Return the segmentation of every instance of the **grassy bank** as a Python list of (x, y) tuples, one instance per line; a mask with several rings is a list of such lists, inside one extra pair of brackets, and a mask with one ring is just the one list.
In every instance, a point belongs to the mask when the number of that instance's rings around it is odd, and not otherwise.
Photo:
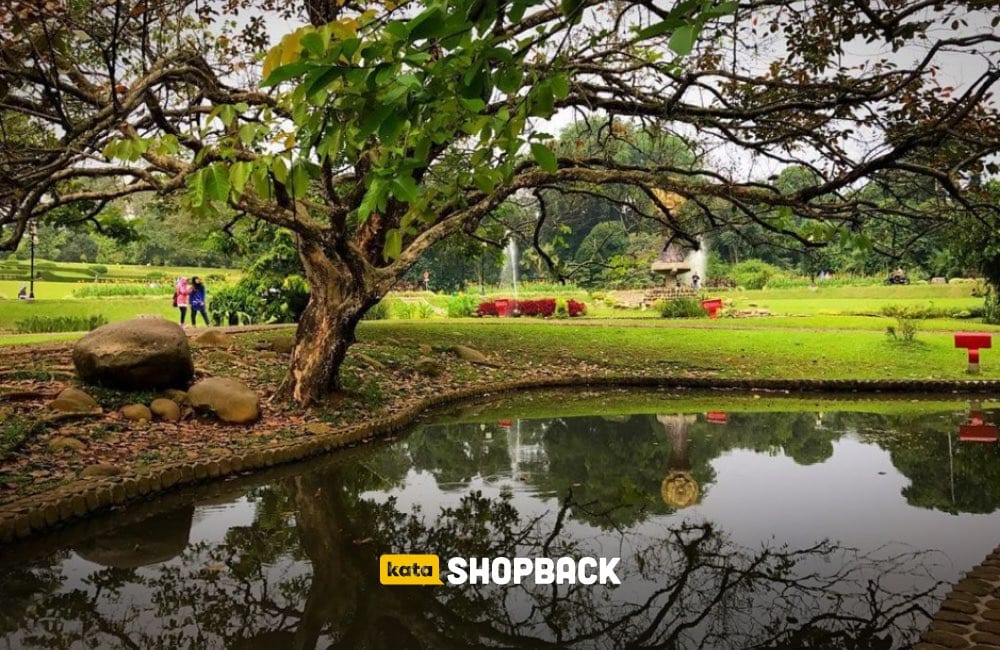
[[(580, 362), (597, 364), (613, 372), (626, 372), (632, 369), (683, 368), (728, 377), (860, 379), (967, 379), (965, 351), (955, 349), (950, 332), (923, 332), (914, 343), (893, 342), (881, 331), (840, 331), (769, 329), (730, 330), (722, 327), (671, 328), (643, 326), (619, 327), (614, 323), (558, 324), (531, 322), (524, 318), (473, 322), (423, 321), (384, 321), (363, 323), (359, 331), (361, 342), (395, 341), (414, 348), (422, 344), (442, 347), (462, 343), (522, 364), (564, 369)], [(982, 353), (982, 378), (1000, 378), (1000, 353), (987, 350)]]

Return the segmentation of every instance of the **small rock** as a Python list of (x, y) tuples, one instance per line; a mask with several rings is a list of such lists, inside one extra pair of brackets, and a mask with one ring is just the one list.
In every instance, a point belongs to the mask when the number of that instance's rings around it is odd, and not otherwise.
[(186, 391), (175, 389), (168, 389), (163, 392), (163, 397), (172, 401), (179, 405), (184, 405), (188, 403), (188, 396)]
[(52, 439), (48, 443), (48, 449), (53, 452), (74, 451), (81, 451), (86, 448), (86, 445), (81, 441), (75, 438), (69, 437), (57, 437)]
[(471, 363), (481, 365), (493, 367), (498, 367), (498, 364), (489, 360), (482, 352), (470, 347), (462, 345), (455, 345), (450, 349), (460, 358)]
[(270, 340), (270, 348), (274, 351), (281, 354), (290, 354), (294, 346), (294, 338), (289, 336), (287, 337), (281, 337)]
[(70, 387), (63, 390), (57, 396), (49, 405), (50, 409), (57, 411), (69, 413), (90, 413), (100, 409), (95, 399), (82, 390)]
[(356, 359), (361, 362), (373, 369), (378, 370), (383, 370), (387, 367), (383, 363), (362, 353), (357, 353), (355, 356)]
[(161, 398), (153, 400), (150, 406), (151, 413), (159, 419), (172, 422), (178, 421), (181, 417), (181, 411), (178, 403), (171, 399)]
[(91, 465), (83, 469), (79, 476), (84, 477), (105, 477), (116, 476), (124, 473), (124, 470), (120, 467), (111, 464), (103, 463), (98, 463), (100, 464)]
[(212, 329), (203, 332), (194, 337), (193, 341), (197, 344), (204, 347), (228, 347), (232, 345), (234, 341), (233, 337), (224, 332)]
[(147, 406), (140, 404), (131, 404), (122, 407), (121, 412), (122, 416), (127, 420), (132, 421), (146, 421), (148, 422), (152, 420), (152, 412)]
[(444, 373), (445, 367), (437, 361), (428, 357), (419, 357), (414, 364), (415, 369), (421, 374), (431, 377), (437, 377)]
[(305, 427), (306, 432), (313, 435), (323, 435), (331, 433), (334, 431), (334, 427), (328, 423), (324, 422), (309, 422)]
[(197, 383), (188, 390), (188, 397), (191, 405), (195, 410), (213, 412), (221, 421), (240, 424), (255, 422), (260, 416), (259, 398), (248, 386), (237, 380), (225, 377), (210, 377)]

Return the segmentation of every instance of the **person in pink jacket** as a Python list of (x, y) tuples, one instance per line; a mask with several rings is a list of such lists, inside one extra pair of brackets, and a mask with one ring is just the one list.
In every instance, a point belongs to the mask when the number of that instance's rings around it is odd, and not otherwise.
[(180, 311), (180, 324), (185, 327), (187, 309), (189, 305), (189, 297), (192, 291), (192, 287), (188, 283), (186, 277), (180, 277), (176, 283), (174, 297), (174, 306), (178, 307)]

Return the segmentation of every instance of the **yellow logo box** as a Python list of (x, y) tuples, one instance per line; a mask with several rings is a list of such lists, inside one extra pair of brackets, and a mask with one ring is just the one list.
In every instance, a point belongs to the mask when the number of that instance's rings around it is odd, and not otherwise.
[(379, 563), (379, 577), (381, 585), (441, 585), (439, 556), (432, 554), (385, 554), (380, 556)]

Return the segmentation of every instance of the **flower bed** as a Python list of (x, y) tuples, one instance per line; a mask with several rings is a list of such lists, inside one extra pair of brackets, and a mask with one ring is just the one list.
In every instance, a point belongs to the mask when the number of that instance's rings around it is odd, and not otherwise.
[[(504, 299), (484, 302), (480, 303), (476, 311), (476, 316), (499, 316), (503, 310), (508, 314), (515, 309), (521, 316), (551, 317), (555, 314), (557, 306), (556, 299), (545, 298), (547, 299), (511, 301)], [(566, 312), (571, 317), (581, 316), (587, 312), (585, 303), (569, 299), (566, 304)], [(498, 302), (505, 303), (504, 307), (498, 306)]]

